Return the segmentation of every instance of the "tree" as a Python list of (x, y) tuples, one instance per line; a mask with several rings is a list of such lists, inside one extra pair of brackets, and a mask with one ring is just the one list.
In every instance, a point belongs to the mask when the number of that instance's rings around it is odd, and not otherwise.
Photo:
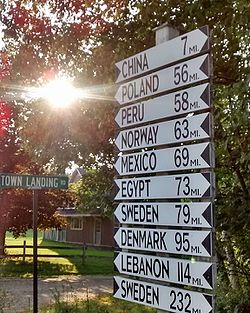
[[(207, 0), (193, 1), (132, 0), (110, 1), (78, 1), (68, 0), (66, 4), (55, 0), (47, 1), (56, 22), (52, 23), (50, 18), (35, 12), (40, 12), (45, 2), (29, 1), (15, 1), (18, 5), (13, 12), (10, 7), (6, 8), (3, 15), (6, 27), (6, 49), (12, 49), (14, 72), (11, 82), (20, 85), (33, 84), (49, 70), (55, 72), (59, 69), (73, 75), (78, 86), (91, 86), (92, 97), (96, 94), (105, 96), (106, 101), (96, 99), (77, 103), (76, 111), (69, 112), (63, 126), (57, 121), (57, 132), (44, 136), (53, 126), (54, 115), (45, 127), (39, 123), (46, 115), (51, 115), (51, 111), (45, 108), (43, 103), (36, 103), (34, 110), (26, 110), (26, 115), (30, 117), (25, 124), (21, 137), (26, 146), (32, 151), (36, 146), (36, 137), (32, 135), (31, 128), (40, 124), (42, 131), (39, 135), (44, 140), (37, 149), (37, 159), (46, 163), (53, 159), (55, 167), (63, 160), (73, 160), (80, 165), (86, 165), (91, 168), (99, 168), (103, 164), (112, 163), (114, 158), (113, 147), (115, 105), (109, 99), (115, 91), (113, 83), (115, 79), (114, 62), (154, 45), (153, 28), (166, 22), (184, 32), (208, 24), (213, 33), (214, 86), (215, 139), (216, 147), (216, 170), (218, 190), (216, 211), (218, 248), (218, 255), (220, 262), (220, 272), (229, 284), (243, 293), (249, 276), (249, 177), (249, 69), (249, 2), (244, 0), (211, 1)], [(29, 31), (31, 15), (38, 25), (37, 19), (45, 21), (50, 33)], [(89, 199), (88, 189), (79, 190), (80, 194)], [(227, 300), (223, 303), (228, 310), (232, 309), (228, 307), (232, 302)], [(25, 6), (27, 2), (31, 3), (29, 15)], [(77, 11), (79, 15), (79, 23), (73, 18)], [(85, 31), (79, 31), (85, 25)], [(55, 149), (58, 145), (61, 150)]]

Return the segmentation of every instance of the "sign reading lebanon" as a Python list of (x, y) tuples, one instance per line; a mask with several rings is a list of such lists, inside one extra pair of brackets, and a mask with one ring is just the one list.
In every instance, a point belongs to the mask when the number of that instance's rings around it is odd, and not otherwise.
[(172, 312), (213, 313), (213, 299), (211, 295), (193, 291), (176, 288), (160, 285), (150, 283), (116, 276), (114, 278), (114, 297), (120, 299), (150, 306), (155, 308)]
[(115, 96), (116, 100), (121, 104), (124, 104), (136, 101), (146, 97), (152, 96), (166, 91), (178, 88), (210, 78), (210, 72), (209, 55), (207, 54), (198, 57), (178, 64), (170, 67), (136, 79), (120, 85)]
[(154, 69), (174, 62), (189, 57), (194, 56), (208, 50), (209, 46), (209, 34), (208, 27), (204, 26), (203, 28), (197, 29), (178, 37), (160, 44), (149, 49), (127, 58), (117, 63), (116, 64), (118, 75), (116, 82), (120, 82), (131, 78)]
[(178, 284), (209, 289), (213, 289), (213, 264), (206, 262), (195, 262), (183, 259), (169, 258), (147, 255), (122, 252), (116, 254), (114, 262), (117, 271), (122, 274), (130, 275), (167, 282), (176, 283)]
[(123, 130), (119, 133), (115, 141), (116, 145), (120, 151), (126, 151), (136, 149), (156, 146), (161, 145), (185, 142), (193, 140), (198, 140), (210, 138), (211, 134), (211, 115), (212, 114), (208, 113), (201, 114), (190, 116), (183, 118), (173, 120), (155, 124), (148, 125), (131, 129)]
[(163, 118), (180, 115), (181, 114), (193, 112), (210, 108), (210, 86), (207, 82), (206, 84), (196, 86), (151, 99), (145, 101), (122, 107), (118, 112), (115, 118), (115, 120), (119, 127), (124, 128), (124, 127), (133, 126), (152, 121)]
[(197, 256), (211, 257), (212, 249), (211, 243), (212, 235), (211, 231), (185, 230), (160, 229), (134, 228), (130, 228), (120, 227), (115, 234), (114, 238), (119, 248), (129, 249), (134, 250), (143, 250), (155, 252), (161, 252), (173, 254), (181, 254)]
[(161, 226), (159, 225), (173, 226), (177, 226), (181, 227), (185, 226), (192, 227), (196, 227), (210, 228), (213, 226), (212, 207), (211, 202), (170, 202), (166, 203), (160, 202), (125, 202), (123, 203), (119, 203), (114, 213), (119, 223), (123, 224), (148, 225)]
[(5, 173), (0, 173), (0, 188), (26, 188), (30, 189), (34, 188), (43, 189), (67, 189), (68, 187), (68, 177), (64, 176), (40, 176), (28, 175), (24, 175)]
[(198, 173), (184, 174), (161, 176), (151, 176), (147, 177), (119, 179), (115, 179), (115, 182), (119, 190), (115, 197), (115, 200), (143, 199), (172, 198), (198, 198), (211, 197), (213, 196), (213, 192), (212, 188), (213, 184), (213, 175), (210, 171), (205, 173)]
[(120, 155), (114, 165), (119, 175), (123, 176), (126, 175), (163, 172), (183, 170), (197, 169), (208, 168), (213, 167), (213, 161), (212, 153), (213, 149), (212, 148), (211, 143), (201, 143), (199, 144), (187, 145), (178, 147), (158, 150), (152, 150), (128, 154)]

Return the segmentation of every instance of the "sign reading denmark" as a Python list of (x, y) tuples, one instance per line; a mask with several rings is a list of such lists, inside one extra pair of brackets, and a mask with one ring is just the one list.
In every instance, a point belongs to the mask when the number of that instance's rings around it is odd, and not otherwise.
[(203, 52), (208, 50), (209, 46), (209, 31), (207, 26), (197, 29), (168, 41), (162, 43), (158, 45), (127, 58), (121, 61), (116, 63), (116, 67), (118, 74), (116, 82), (120, 82), (134, 77), (152, 70), (165, 65), (175, 62), (179, 60), (197, 55)]
[(114, 297), (116, 298), (150, 306), (155, 308), (172, 312), (182, 312), (193, 313), (197, 312), (202, 313), (213, 313), (213, 299), (211, 295), (193, 291), (187, 290), (166, 286), (149, 283), (117, 276), (114, 276)]
[(196, 144), (181, 146), (173, 148), (146, 151), (128, 154), (124, 154), (119, 156), (114, 166), (120, 176), (127, 175), (142, 174), (183, 170), (209, 168), (213, 167), (213, 157), (212, 153), (213, 151), (211, 143), (203, 143), (199, 144)]
[(155, 252), (161, 252), (173, 254), (180, 254), (200, 256), (211, 257), (212, 250), (211, 241), (212, 240), (211, 231), (185, 230), (160, 229), (134, 228), (130, 228), (120, 227), (115, 234), (114, 238), (119, 248), (129, 249), (134, 250), (143, 250)]
[(201, 173), (181, 174), (175, 175), (157, 176), (143, 177), (137, 178), (115, 179), (115, 182), (118, 187), (118, 192), (115, 197), (115, 200), (145, 199), (178, 198), (200, 198), (211, 197), (213, 196), (213, 192), (212, 188), (213, 184), (213, 175), (210, 171), (205, 173)]
[(115, 257), (114, 263), (118, 272), (122, 274), (130, 275), (167, 282), (176, 283), (178, 284), (209, 289), (213, 289), (213, 264), (206, 262), (193, 262), (188, 260), (172, 258), (168, 258), (157, 256), (120, 252)]
[(137, 103), (120, 108), (115, 119), (115, 120), (119, 127), (124, 128), (124, 127), (133, 126), (152, 121), (159, 119), (197, 111), (211, 108), (210, 107), (210, 88), (208, 83), (204, 84), (193, 87), (175, 92)]
[(158, 226), (162, 225), (167, 226), (174, 226), (181, 227), (185, 226), (192, 227), (198, 227), (211, 228), (213, 225), (212, 210), (212, 206), (211, 202), (170, 202), (166, 203), (160, 202), (125, 202), (123, 203), (119, 203), (114, 213), (119, 223), (123, 224), (148, 225), (153, 225)]
[(64, 176), (44, 176), (24, 175), (5, 173), (0, 173), (0, 188), (17, 188), (38, 189), (67, 189), (68, 187), (68, 177)]
[(211, 137), (211, 117), (210, 113), (204, 113), (174, 120), (164, 122), (140, 127), (130, 129), (122, 130), (118, 135), (115, 141), (116, 145), (120, 151), (125, 151), (156, 146), (161, 145), (171, 144), (190, 141), (195, 140), (207, 139)]
[(210, 66), (209, 55), (207, 54), (198, 57), (178, 64), (173, 66), (136, 79), (120, 85), (115, 96), (116, 100), (121, 104), (124, 104), (132, 102), (167, 91), (185, 86), (194, 83), (208, 79), (210, 76)]

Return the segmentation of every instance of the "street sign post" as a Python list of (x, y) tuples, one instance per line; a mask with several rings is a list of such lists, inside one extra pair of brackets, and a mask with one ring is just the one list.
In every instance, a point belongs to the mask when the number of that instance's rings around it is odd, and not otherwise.
[(171, 312), (188, 312), (211, 313), (213, 312), (213, 297), (208, 294), (197, 292), (161, 285), (154, 284), (147, 282), (139, 281), (117, 276), (114, 276), (114, 297), (125, 300), (146, 305)]
[(186, 142), (195, 140), (208, 139), (211, 137), (211, 124), (212, 120), (210, 112), (201, 114), (189, 116), (182, 118), (164, 122), (148, 125), (130, 129), (122, 130), (118, 135), (115, 141), (116, 145), (120, 151), (126, 151), (157, 146)]
[(186, 58), (195, 56), (207, 51), (209, 48), (209, 31), (207, 26), (197, 29), (178, 37), (168, 41), (132, 56), (116, 63), (117, 74), (118, 72), (116, 83), (126, 80), (153, 70), (158, 68), (175, 62)]
[(118, 174), (122, 176), (127, 175), (143, 174), (176, 171), (196, 169), (209, 168), (214, 167), (213, 160), (213, 148), (211, 143), (199, 143), (201, 144), (184, 145), (172, 148), (152, 150), (128, 154), (119, 155), (114, 165), (115, 168)]
[(66, 176), (49, 176), (27, 175), (23, 175), (8, 173), (0, 173), (0, 188), (14, 188), (37, 189), (67, 189), (68, 187), (68, 177)]
[(119, 104), (126, 104), (137, 101), (144, 98), (153, 96), (158, 94), (164, 92), (179, 88), (195, 83), (205, 80), (209, 79), (210, 75), (210, 61), (209, 56), (210, 55), (206, 54), (195, 58), (164, 69), (158, 71), (136, 79), (120, 85), (115, 96), (115, 98)]
[(165, 282), (202, 288), (211, 289), (213, 288), (213, 264), (209, 262), (203, 262), (172, 258), (132, 253), (120, 252), (116, 253), (114, 262), (116, 270), (117, 271), (122, 274), (135, 276)]
[(68, 189), (68, 176), (47, 176), (29, 175), (25, 175), (9, 173), (0, 173), (0, 189), (17, 188), (31, 189), (33, 194), (33, 207), (32, 205), (33, 213), (33, 313), (38, 313), (38, 274), (37, 261), (38, 257), (37, 248), (37, 224), (38, 202), (38, 191), (41, 189)]
[(124, 203), (119, 203), (114, 213), (117, 220), (120, 224), (148, 225), (161, 226), (191, 227), (194, 228), (213, 228), (212, 202), (166, 202), (168, 203), (160, 202), (122, 202)]
[[(156, 29), (156, 46), (116, 63), (118, 87), (115, 96), (119, 107), (115, 119), (118, 128), (115, 144), (119, 153), (114, 165), (117, 174), (115, 181), (116, 194), (114, 200), (118, 202), (114, 213), (117, 223), (121, 223), (114, 236), (117, 250), (114, 262), (116, 270), (123, 275), (132, 275), (136, 280), (118, 276), (114, 277), (114, 297), (146, 305), (169, 312), (212, 313), (214, 306), (213, 291), (215, 276), (215, 264), (211, 261), (214, 254), (213, 241), (213, 226), (214, 172), (213, 120), (211, 112), (211, 77), (212, 73), (210, 49), (209, 31), (207, 26), (167, 41), (172, 35), (176, 36), (178, 31), (164, 25)], [(182, 289), (176, 288), (177, 284), (189, 287)], [(201, 289), (208, 289), (210, 294), (202, 293)]]
[(120, 227), (115, 234), (114, 238), (119, 248), (141, 251), (161, 252), (165, 253), (174, 254), (190, 255), (202, 257), (211, 257), (212, 253), (212, 235), (211, 231), (189, 230), (158, 229), (138, 228)]
[(172, 93), (136, 103), (131, 105), (124, 106), (120, 108), (115, 118), (117, 125), (121, 128), (138, 125), (149, 122), (168, 117), (177, 116), (181, 114), (189, 114), (187, 113), (208, 109), (210, 108), (210, 87), (208, 83), (192, 87), (179, 91), (177, 91)]

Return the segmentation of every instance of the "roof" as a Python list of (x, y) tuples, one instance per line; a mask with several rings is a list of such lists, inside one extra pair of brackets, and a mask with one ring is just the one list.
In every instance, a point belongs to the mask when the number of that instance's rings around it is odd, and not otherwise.
[(59, 213), (59, 215), (65, 217), (69, 216), (70, 218), (70, 216), (79, 217), (87, 217), (91, 216), (96, 217), (94, 216), (98, 217), (102, 216), (99, 214), (83, 213), (78, 212), (76, 208), (74, 207), (70, 207), (68, 208), (59, 208), (57, 209), (57, 213)]

